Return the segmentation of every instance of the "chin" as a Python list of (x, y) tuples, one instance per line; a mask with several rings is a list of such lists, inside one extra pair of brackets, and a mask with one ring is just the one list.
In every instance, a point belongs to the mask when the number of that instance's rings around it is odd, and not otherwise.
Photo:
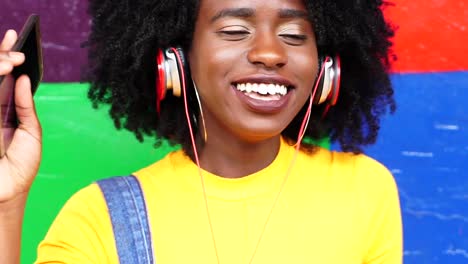
[(284, 127), (280, 127), (277, 122), (272, 125), (270, 121), (268, 124), (254, 123), (253, 122), (248, 124), (243, 124), (237, 127), (240, 128), (236, 132), (239, 136), (241, 138), (245, 139), (249, 141), (261, 141), (276, 137), (281, 135), (281, 133), (284, 129)]

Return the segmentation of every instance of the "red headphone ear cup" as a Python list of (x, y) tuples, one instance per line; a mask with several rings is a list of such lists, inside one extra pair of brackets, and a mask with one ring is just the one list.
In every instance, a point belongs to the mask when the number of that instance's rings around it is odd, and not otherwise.
[(166, 77), (165, 60), (163, 52), (161, 49), (158, 49), (157, 58), (157, 70), (156, 91), (156, 102), (157, 112), (160, 113), (160, 103), (165, 97), (167, 88), (166, 85)]
[[(315, 104), (319, 104), (320, 103), (320, 99), (322, 95), (324, 82), (324, 76), (322, 75), (323, 76), (319, 79), (316, 80), (319, 82), (317, 89), (316, 93), (315, 91), (315, 96), (313, 100), (314, 105)], [(325, 58), (322, 56), (320, 56), (319, 59), (318, 71), (317, 78), (321, 77), (320, 76), (320, 70), (321, 72), (323, 65), (324, 67), (324, 62)]]
[(334, 64), (333, 66), (335, 75), (334, 76), (333, 82), (333, 86), (329, 99), (329, 104), (332, 106), (336, 105), (338, 98), (340, 90), (341, 82), (341, 59), (339, 55), (335, 55), (334, 60)]
[[(173, 92), (174, 96), (180, 97), (182, 94), (182, 89), (183, 85), (186, 85), (185, 80), (190, 77), (189, 76), (189, 72), (187, 67), (185, 55), (183, 49), (179, 47), (173, 47), (175, 48), (170, 48), (175, 56), (176, 59), (175, 62), (177, 69), (174, 69), (175, 75), (176, 80), (174, 80), (173, 81)], [(179, 82), (177, 85), (176, 81), (177, 79)]]

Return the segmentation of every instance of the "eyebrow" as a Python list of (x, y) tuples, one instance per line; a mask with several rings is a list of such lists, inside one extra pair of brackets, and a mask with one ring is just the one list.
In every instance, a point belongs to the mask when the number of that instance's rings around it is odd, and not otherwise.
[(294, 9), (281, 9), (279, 12), (279, 18), (301, 18), (306, 19), (308, 18), (308, 14), (306, 11)]
[(246, 18), (251, 17), (255, 14), (255, 10), (250, 8), (230, 8), (228, 9), (224, 9), (219, 12), (214, 16), (211, 18), (210, 22), (212, 23), (222, 18), (227, 17), (231, 17)]
[[(225, 17), (229, 17), (246, 18), (251, 17), (255, 15), (255, 9), (249, 8), (227, 8), (229, 9), (224, 9), (220, 11), (210, 19), (210, 22), (213, 23), (218, 20)], [(278, 14), (279, 19), (280, 18), (298, 18), (307, 19), (308, 15), (309, 14), (305, 11), (294, 9), (281, 9)]]

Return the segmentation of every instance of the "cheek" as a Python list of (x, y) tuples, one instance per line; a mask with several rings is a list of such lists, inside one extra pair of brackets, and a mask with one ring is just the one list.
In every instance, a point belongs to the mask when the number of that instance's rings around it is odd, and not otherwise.
[(204, 47), (203, 51), (199, 50), (191, 56), (190, 64), (192, 73), (192, 77), (198, 85), (200, 90), (210, 90), (211, 92), (215, 92), (215, 90), (221, 91), (226, 88), (228, 88), (230, 83), (229, 81), (231, 76), (235, 71), (236, 67), (240, 64), (239, 59), (242, 56), (231, 49), (215, 47), (211, 46)]
[(203, 104), (204, 110), (210, 112), (214, 109), (223, 109), (223, 107), (226, 103), (224, 99), (225, 97), (226, 87), (229, 87), (224, 74), (229, 71), (228, 66), (223, 59), (223, 57), (219, 57), (215, 54), (204, 53), (204, 57), (199, 56), (194, 62), (191, 62), (191, 66), (192, 78), (197, 86), (198, 92)]
[(296, 78), (300, 81), (302, 89), (301, 90), (305, 93), (310, 94), (315, 85), (315, 81), (319, 71), (317, 58), (315, 54), (310, 54), (306, 56), (304, 55), (296, 57), (293, 63), (293, 70), (296, 75)]
[(210, 67), (219, 74), (225, 75), (229, 69), (231, 69), (236, 66), (243, 57), (243, 55), (247, 52), (247, 48), (239, 44), (233, 46), (230, 42), (218, 40), (215, 36), (211, 36), (210, 38), (206, 38), (203, 44), (206, 50), (205, 55), (207, 56), (199, 58), (205, 63), (209, 64), (209, 68)]

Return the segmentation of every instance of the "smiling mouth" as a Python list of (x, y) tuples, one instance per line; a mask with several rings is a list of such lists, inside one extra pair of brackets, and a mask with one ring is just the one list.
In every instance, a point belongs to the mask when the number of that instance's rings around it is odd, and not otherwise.
[(256, 100), (269, 101), (276, 101), (280, 100), (287, 95), (289, 91), (294, 87), (281, 84), (263, 83), (236, 83), (232, 86), (239, 91), (245, 94), (246, 96)]

